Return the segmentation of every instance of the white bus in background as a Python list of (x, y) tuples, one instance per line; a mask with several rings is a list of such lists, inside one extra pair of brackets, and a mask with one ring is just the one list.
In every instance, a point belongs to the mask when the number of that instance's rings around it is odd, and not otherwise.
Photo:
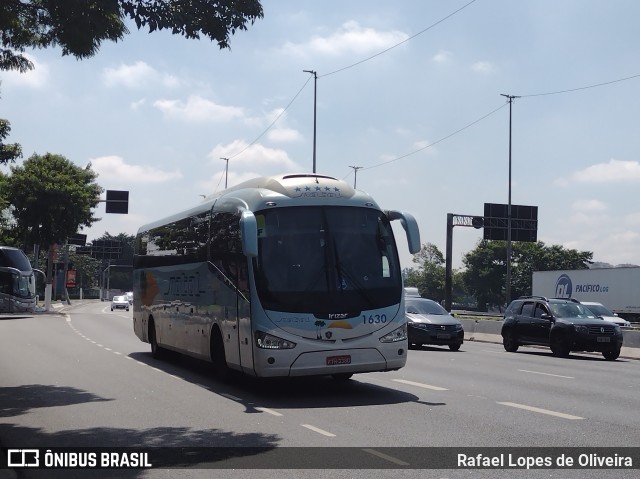
[(35, 289), (36, 285), (34, 272), (30, 263), (23, 251), (17, 248), (5, 246), (0, 246), (0, 312), (34, 312), (36, 305), (36, 293)]
[(400, 220), (406, 233), (410, 253), (420, 251), (419, 231), (414, 217), (397, 211), (383, 211), (370, 196), (335, 178), (313, 174), (299, 174), (256, 178), (211, 196), (192, 209), (141, 227), (136, 236), (134, 263), (133, 325), (136, 335), (143, 341), (151, 343), (152, 354), (157, 357), (170, 350), (211, 361), (217, 373), (224, 377), (231, 369), (261, 377), (319, 375), (331, 375), (338, 379), (348, 379), (354, 373), (397, 370), (406, 364), (408, 345), (400, 262), (390, 221)]

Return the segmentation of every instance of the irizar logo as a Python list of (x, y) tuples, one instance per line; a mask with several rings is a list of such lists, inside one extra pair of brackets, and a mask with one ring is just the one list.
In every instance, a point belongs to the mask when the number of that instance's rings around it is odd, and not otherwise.
[(573, 288), (571, 278), (566, 274), (562, 274), (558, 279), (555, 286), (555, 297), (562, 298), (571, 298)]

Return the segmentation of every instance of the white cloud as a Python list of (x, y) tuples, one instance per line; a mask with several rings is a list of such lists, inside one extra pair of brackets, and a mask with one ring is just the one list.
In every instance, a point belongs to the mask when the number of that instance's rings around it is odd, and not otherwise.
[(207, 155), (216, 165), (220, 158), (230, 158), (229, 163), (229, 171), (232, 171), (234, 164), (243, 167), (249, 166), (263, 174), (268, 175), (277, 174), (283, 172), (297, 171), (302, 170), (299, 165), (289, 158), (287, 152), (281, 149), (269, 148), (259, 144), (255, 144), (250, 146), (242, 140), (237, 140), (227, 145), (218, 145)]
[(413, 146), (415, 150), (421, 150), (426, 148), (432, 143), (427, 140), (420, 140), (414, 142)]
[[(225, 185), (225, 172), (222, 171), (215, 174), (207, 180), (197, 182), (196, 187), (202, 192), (201, 195), (209, 195), (215, 193), (224, 189)], [(265, 175), (264, 173), (250, 172), (237, 173), (230, 171), (227, 178), (227, 186), (230, 187), (237, 185), (245, 181)]]
[(131, 103), (129, 107), (133, 110), (137, 110), (141, 108), (146, 103), (146, 99), (143, 98), (139, 100)]
[(183, 178), (180, 170), (169, 171), (165, 171), (149, 166), (132, 165), (125, 163), (121, 157), (117, 156), (105, 156), (91, 159), (92, 169), (98, 173), (100, 178), (111, 180), (120, 180), (129, 183), (161, 183), (173, 179)]
[(121, 86), (133, 89), (147, 89), (150, 83), (157, 83), (169, 88), (173, 88), (179, 86), (180, 82), (178, 78), (172, 75), (161, 73), (143, 61), (138, 61), (133, 64), (128, 65), (124, 64), (114, 68), (105, 68), (103, 71), (103, 81), (108, 87)]
[(451, 61), (452, 53), (449, 51), (444, 50), (440, 50), (433, 58), (433, 62), (443, 64), (445, 63), (449, 63)]
[(299, 131), (289, 128), (279, 128), (275, 129), (271, 129), (268, 134), (268, 138), (272, 141), (277, 142), (291, 142), (298, 141), (302, 140), (302, 136)]
[(492, 73), (493, 69), (494, 69), (493, 66), (490, 62), (481, 61), (474, 63), (471, 67), (472, 71), (482, 74), (488, 74)]
[(594, 183), (621, 182), (624, 181), (631, 181), (635, 182), (640, 181), (640, 163), (636, 161), (627, 161), (610, 159), (608, 163), (602, 163), (590, 166), (583, 170), (577, 172), (572, 175), (574, 179), (581, 182)]
[(350, 21), (343, 24), (337, 31), (326, 37), (315, 36), (306, 43), (295, 44), (289, 42), (284, 45), (285, 52), (298, 55), (303, 55), (307, 53), (335, 56), (351, 53), (362, 54), (371, 53), (391, 47), (405, 40), (409, 37), (406, 33), (395, 30), (387, 32), (376, 31), (375, 29), (362, 27), (355, 21)]
[(33, 69), (23, 73), (11, 70), (3, 73), (2, 80), (7, 85), (25, 87), (37, 89), (43, 88), (49, 81), (50, 77), (50, 72), (48, 64), (38, 62), (35, 57), (26, 53), (21, 54), (30, 61), (31, 61), (34, 67)]
[(607, 210), (607, 206), (602, 202), (598, 200), (593, 199), (591, 200), (578, 200), (572, 203), (572, 210), (577, 211), (590, 213), (597, 212), (602, 212)]
[(197, 95), (191, 95), (186, 102), (177, 100), (168, 100), (166, 99), (154, 101), (153, 106), (163, 112), (166, 117), (191, 122), (222, 121), (227, 121), (245, 116), (242, 108), (237, 107), (220, 105)]
[(624, 220), (626, 224), (633, 226), (640, 226), (640, 212), (635, 212), (637, 213), (632, 213), (625, 216)]
[(570, 220), (571, 224), (576, 225), (584, 225), (589, 226), (602, 225), (602, 217), (582, 211), (578, 212), (578, 213), (571, 215)]
[[(266, 116), (266, 125), (274, 125), (269, 130), (267, 135), (270, 140), (276, 142), (290, 142), (302, 140), (302, 135), (296, 130), (286, 126), (286, 112), (284, 108), (280, 107), (272, 110)], [(247, 122), (251, 124), (256, 122)]]

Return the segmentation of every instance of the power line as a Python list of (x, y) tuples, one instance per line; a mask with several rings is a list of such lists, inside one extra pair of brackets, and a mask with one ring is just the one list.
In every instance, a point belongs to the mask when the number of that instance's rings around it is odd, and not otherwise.
[(632, 76), (609, 81), (586, 86), (563, 90), (554, 91), (542, 93), (522, 95), (518, 96), (523, 98), (532, 97), (553, 95), (572, 92), (589, 89), (612, 84), (638, 78), (640, 77), (640, 74), (632, 75)]
[[(433, 28), (477, 1), (478, 0), (471, 0), (471, 1), (444, 17), (421, 31), (390, 47), (367, 58), (345, 67), (339, 69), (324, 75), (318, 76), (314, 70), (314, 77), (315, 82), (319, 78), (329, 76), (354, 67), (368, 61), (381, 55), (411, 40)], [(261, 137), (265, 135), (289, 108), (309, 82), (311, 77), (308, 79), (281, 113), (275, 119), (262, 133), (243, 149), (234, 155), (229, 158), (231, 159), (237, 157), (257, 142)]]
[(329, 73), (320, 76), (320, 78), (332, 75), (357, 66), (392, 50), (426, 32), (463, 10), (475, 2), (477, 0), (471, 0), (471, 1), (421, 31), (394, 45), (371, 56), (362, 60)]
[(395, 162), (415, 154), (433, 146), (446, 140), (458, 134), (494, 114), (506, 106), (509, 103), (506, 103), (486, 114), (474, 121), (461, 128), (438, 140), (423, 147), (418, 149), (411, 152), (387, 161), (374, 165), (368, 167), (364, 167), (361, 169), (368, 170), (391, 163)]
[[(323, 75), (317, 75), (315, 71), (313, 76), (314, 80), (335, 74), (357, 66), (392, 50), (426, 32), (473, 4), (477, 0), (471, 0), (466, 4), (429, 26), (419, 32), (396, 44), (371, 56), (352, 64)], [(507, 103), (460, 129), (424, 147), (411, 152), (388, 161), (367, 167), (359, 167), (366, 170), (374, 168), (388, 164), (408, 157), (433, 146), (463, 131), (490, 116), (506, 106)], [(519, 98), (524, 98), (553, 95), (567, 93), (599, 87), (630, 80), (640, 77), (640, 73), (628, 77), (576, 88), (532, 94), (528, 94), (518, 95)], [(270, 130), (273, 126), (291, 106), (310, 81), (311, 75), (287, 105), (266, 129), (248, 145), (230, 158), (235, 158), (243, 153), (252, 146)]]
[(271, 128), (282, 116), (290, 107), (306, 86), (312, 78), (311, 75), (288, 104), (264, 131), (249, 144), (244, 148), (237, 153), (229, 157), (230, 160), (238, 156), (244, 152), (252, 146), (263, 136), (268, 132)]
[(575, 88), (542, 93), (523, 95), (505, 95), (508, 99), (506, 103), (500, 107), (490, 112), (482, 117), (460, 129), (424, 147), (388, 161), (364, 168), (362, 169), (371, 169), (391, 163), (415, 154), (423, 150), (431, 147), (457, 134), (479, 122), (490, 116), (511, 103), (509, 97), (514, 98), (526, 98), (531, 97), (552, 95), (572, 92), (599, 87), (634, 79), (640, 78), (640, 74), (630, 76), (610, 81)]

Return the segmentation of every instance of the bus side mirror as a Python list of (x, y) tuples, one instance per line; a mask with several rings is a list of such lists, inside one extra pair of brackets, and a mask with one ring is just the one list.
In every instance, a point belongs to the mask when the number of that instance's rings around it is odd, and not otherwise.
[(421, 248), (419, 228), (415, 219), (411, 214), (391, 210), (386, 212), (388, 219), (391, 221), (399, 219), (405, 231), (407, 236), (409, 252), (413, 254), (420, 253)]
[(251, 211), (243, 211), (240, 220), (240, 226), (243, 252), (245, 256), (252, 257), (257, 257), (258, 253), (258, 246), (257, 223), (255, 216)]

